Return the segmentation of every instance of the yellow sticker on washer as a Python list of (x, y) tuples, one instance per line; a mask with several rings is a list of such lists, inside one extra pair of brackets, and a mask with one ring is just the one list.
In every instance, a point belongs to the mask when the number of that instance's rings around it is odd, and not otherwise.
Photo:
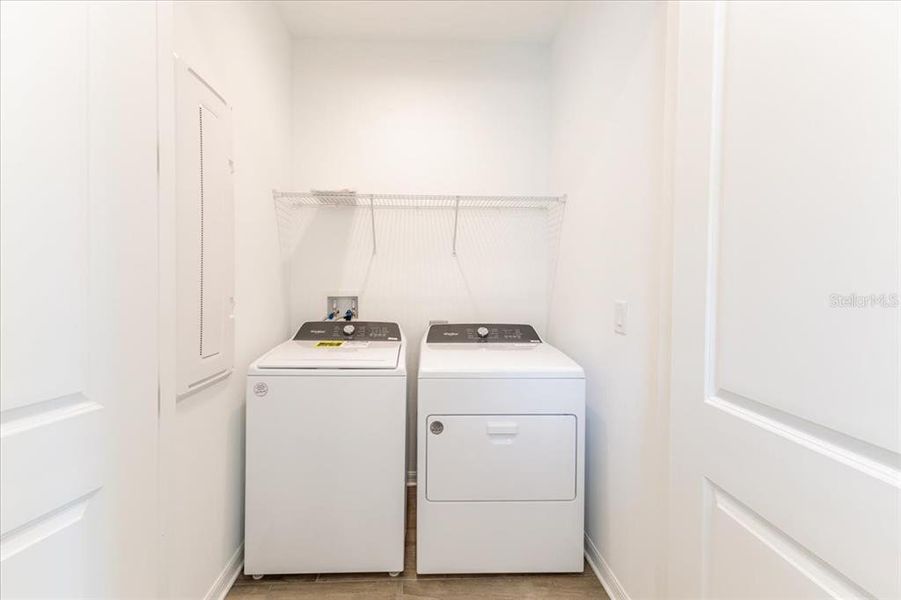
[(323, 347), (330, 348), (337, 347), (341, 347), (344, 343), (344, 341), (321, 341), (316, 344), (317, 348)]

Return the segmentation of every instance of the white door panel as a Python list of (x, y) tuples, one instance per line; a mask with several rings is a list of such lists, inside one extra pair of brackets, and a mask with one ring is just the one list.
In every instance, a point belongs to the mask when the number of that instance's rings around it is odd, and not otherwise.
[[(7, 419), (0, 442), (0, 459), (4, 481), (27, 482), (27, 485), (4, 485), (0, 491), (0, 510), (4, 531), (17, 529), (29, 523), (36, 523), (42, 515), (47, 515), (57, 509), (62, 498), (85, 499), (102, 487), (103, 474), (101, 437), (104, 431), (103, 406), (77, 395), (57, 402), (40, 403), (30, 415)], [(64, 449), (49, 452), (51, 448)]]
[(0, 256), (0, 474), (0, 582), (3, 598), (150, 597), (156, 595), (156, 516), (157, 338), (156, 141), (156, 7), (151, 3), (3, 2), (0, 9)]
[[(2, 336), (0, 390), (0, 457), (2, 461), (0, 565), (4, 597), (71, 596), (86, 594), (81, 574), (92, 569), (86, 560), (97, 551), (98, 520), (85, 517), (85, 511), (104, 484), (100, 468), (100, 416), (104, 408), (87, 394), (88, 225), (89, 221), (88, 175), (86, 157), (88, 133), (88, 30), (86, 26), (87, 4), (3, 4), (2, 27), (2, 116), (2, 211), (0, 239), (2, 262)], [(60, 570), (60, 578), (46, 577), (47, 572)]]
[[(85, 542), (93, 537), (93, 530), (96, 526), (86, 521), (85, 514), (90, 498), (83, 498), (41, 520), (40, 524), (21, 532), (13, 533), (5, 543), (0, 569), (4, 598), (54, 598), (59, 599), (86, 596), (86, 574), (84, 561), (77, 558), (85, 549)], [(52, 575), (37, 576), (36, 569), (41, 565), (53, 568)]]
[(758, 600), (762, 598), (789, 598), (793, 600), (818, 599), (830, 596), (844, 598), (863, 597), (867, 595), (824, 563), (813, 558), (807, 550), (742, 504), (711, 483), (707, 489), (707, 532), (704, 542), (707, 553), (707, 567), (710, 574), (708, 596), (719, 600), (734, 599)]
[[(885, 469), (877, 470), (872, 463), (858, 460), (850, 453), (797, 429), (791, 429), (774, 420), (767, 420), (750, 411), (737, 411), (731, 405), (713, 403), (709, 406), (712, 412), (704, 427), (717, 432), (715, 445), (707, 450), (713, 454), (704, 460), (705, 485), (718, 486), (759, 516), (761, 524), (795, 541), (809, 556), (829, 564), (835, 573), (843, 573), (850, 581), (868, 582), (873, 589), (890, 590), (897, 575), (898, 538), (885, 530), (886, 526), (898, 525), (898, 490), (890, 472)], [(701, 529), (707, 526), (712, 515), (705, 511)], [(704, 544), (705, 552), (711, 556), (716, 552)], [(756, 568), (753, 563), (747, 563), (744, 568)]]
[[(2, 345), (0, 349), (2, 409), (9, 410), (84, 391), (84, 360), (72, 360), (83, 355), (86, 331), (87, 291), (87, 175), (85, 155), (87, 134), (87, 34), (84, 2), (61, 4), (39, 3), (30, 7), (23, 3), (8, 3), (3, 6), (2, 42), (5, 52), (0, 53), (0, 72), (3, 76), (2, 111), (2, 232), (0, 236), (2, 289)], [(43, 315), (37, 327), (33, 319), (15, 318), (23, 314)], [(47, 364), (54, 365), (54, 377), (46, 377)], [(22, 118), (33, 113), (37, 119)]]
[(718, 215), (716, 376), (719, 387), (895, 452), (899, 451), (899, 403), (886, 401), (898, 396), (898, 310), (838, 310), (830, 304), (830, 294), (890, 293), (889, 283), (897, 280), (899, 198), (897, 154), (898, 126), (898, 24), (890, 7), (853, 3), (822, 6), (799, 3), (737, 3), (728, 5), (723, 26), (723, 92), (718, 126), (722, 142), (719, 158), (721, 207)]
[[(675, 115), (671, 474), (672, 501), (669, 584), (671, 596), (715, 598), (896, 597), (901, 596), (899, 392), (899, 311), (892, 297), (899, 293), (899, 5), (890, 3), (734, 3), (679, 4), (677, 102)], [(877, 305), (864, 308), (836, 308), (835, 295), (875, 295)]]

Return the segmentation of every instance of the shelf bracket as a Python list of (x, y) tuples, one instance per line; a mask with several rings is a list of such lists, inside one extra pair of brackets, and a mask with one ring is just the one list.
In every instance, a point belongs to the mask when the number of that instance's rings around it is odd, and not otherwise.
[(374, 215), (374, 200), (373, 195), (369, 195), (370, 211), (371, 218), (372, 238), (372, 255), (375, 256), (376, 252), (376, 231)]
[(457, 237), (458, 223), (459, 213), (460, 197), (456, 195), (455, 200), (454, 225), (452, 248), (452, 255), (457, 257)]

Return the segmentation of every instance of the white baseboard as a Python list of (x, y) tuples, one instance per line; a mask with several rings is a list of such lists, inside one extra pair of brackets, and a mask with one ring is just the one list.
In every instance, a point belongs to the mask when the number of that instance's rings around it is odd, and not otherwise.
[(417, 473), (415, 470), (407, 471), (406, 486), (415, 486), (417, 481)]
[(240, 573), (243, 566), (243, 558), (244, 544), (242, 542), (230, 559), (222, 571), (205, 596), (205, 600), (224, 600), (230, 589)]
[(610, 598), (610, 600), (631, 600), (629, 596), (593, 542), (586, 533), (584, 540), (584, 550), (586, 558), (589, 564)]

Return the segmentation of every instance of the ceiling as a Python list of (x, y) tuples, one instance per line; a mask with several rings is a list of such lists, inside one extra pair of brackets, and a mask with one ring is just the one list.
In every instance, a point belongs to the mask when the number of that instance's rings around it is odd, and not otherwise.
[(550, 41), (569, 3), (562, 1), (472, 0), (302, 0), (298, 1), (280, 0), (275, 2), (292, 34), (299, 38), (316, 38), (370, 40), (520, 42), (545, 43)]

